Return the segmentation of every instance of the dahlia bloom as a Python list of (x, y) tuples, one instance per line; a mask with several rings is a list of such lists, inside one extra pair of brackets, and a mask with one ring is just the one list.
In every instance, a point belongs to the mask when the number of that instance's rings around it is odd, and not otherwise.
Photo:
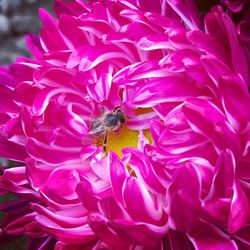
[[(11, 166), (3, 166), (0, 181), (1, 195), (12, 194), (14, 198), (1, 204), (0, 209), (7, 213), (1, 225), (1, 242), (25, 235), (29, 237), (28, 249), (78, 250), (83, 249), (161, 249), (210, 250), (214, 249), (243, 250), (250, 248), (250, 186), (249, 182), (250, 144), (250, 99), (248, 90), (249, 82), (249, 44), (242, 42), (237, 26), (221, 6), (214, 6), (202, 19), (193, 1), (160, 1), (106, 0), (85, 2), (78, 0), (67, 1), (55, 0), (56, 19), (44, 10), (40, 10), (40, 17), (43, 25), (39, 37), (33, 34), (27, 35), (26, 42), (35, 59), (18, 58), (14, 64), (1, 68), (0, 75), (1, 106), (0, 115), (0, 156), (16, 162)], [(94, 136), (92, 132), (93, 124), (107, 113), (111, 114), (118, 107), (126, 115), (126, 123), (119, 127), (119, 131), (109, 131), (105, 150), (103, 150), (103, 136)]]

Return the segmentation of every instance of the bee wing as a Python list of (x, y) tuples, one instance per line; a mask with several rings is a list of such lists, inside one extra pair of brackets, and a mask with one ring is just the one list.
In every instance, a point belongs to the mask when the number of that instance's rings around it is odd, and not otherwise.
[(89, 134), (97, 136), (101, 136), (105, 134), (106, 130), (104, 125), (103, 124), (103, 119), (98, 119), (100, 120), (97, 120), (92, 123), (91, 130), (90, 129)]

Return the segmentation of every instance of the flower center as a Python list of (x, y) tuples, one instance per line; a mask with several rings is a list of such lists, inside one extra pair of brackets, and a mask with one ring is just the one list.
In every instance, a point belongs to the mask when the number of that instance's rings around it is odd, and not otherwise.
[[(119, 131), (120, 132), (113, 132), (113, 131), (108, 134), (106, 149), (108, 149), (106, 151), (107, 153), (111, 150), (115, 152), (121, 157), (122, 157), (122, 149), (129, 147), (135, 147), (135, 149), (138, 145), (139, 131), (129, 129), (125, 124), (124, 127), (123, 125)], [(150, 133), (148, 129), (147, 130), (143, 130), (144, 136), (148, 139), (149, 143), (152, 143), (152, 138)]]

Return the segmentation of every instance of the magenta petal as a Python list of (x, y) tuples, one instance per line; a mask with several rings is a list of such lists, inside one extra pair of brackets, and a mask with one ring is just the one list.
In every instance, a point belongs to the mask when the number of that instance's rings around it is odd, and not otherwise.
[(81, 117), (73, 111), (73, 109), (72, 105), (69, 104), (66, 110), (62, 112), (61, 117), (60, 117), (62, 120), (62, 124), (64, 124), (65, 128), (66, 128), (72, 133), (77, 135), (78, 136), (87, 136), (88, 129), (87, 125)]
[(223, 13), (222, 6), (215, 6), (212, 10), (212, 11), (207, 14), (204, 19), (205, 23), (206, 33), (215, 37), (222, 46), (228, 51), (230, 50), (230, 48), (228, 42), (227, 35), (225, 31), (225, 27), (224, 27), (221, 15)]
[(192, 248), (189, 241), (187, 236), (183, 233), (182, 232), (174, 231), (170, 229), (168, 233), (169, 234), (169, 238), (170, 248), (168, 249), (175, 250), (191, 250)]
[(209, 194), (208, 197), (231, 197), (232, 195), (232, 191), (235, 179), (235, 161), (234, 156), (231, 151), (227, 150), (226, 152), (221, 153), (221, 154), (216, 164), (214, 172), (214, 177), (211, 189)]
[(229, 68), (224, 62), (217, 59), (212, 56), (202, 56), (201, 58), (201, 62), (205, 69), (207, 73), (217, 86), (219, 86), (219, 83), (222, 77), (226, 75), (230, 75), (232, 73)]
[[(201, 203), (200, 198), (201, 187), (199, 182), (197, 170), (194, 169), (194, 167), (186, 165), (176, 171), (177, 172), (172, 181), (169, 188), (168, 197), (170, 213), (169, 214), (169, 227), (175, 230), (187, 232), (194, 227), (195, 229), (198, 219), (197, 213)], [(189, 198), (192, 197), (192, 199)]]
[(135, 172), (138, 178), (143, 180), (145, 184), (146, 185), (147, 185), (150, 191), (157, 194), (161, 193), (164, 194), (166, 190), (165, 189), (161, 184), (154, 170), (152, 165), (144, 158), (144, 154), (140, 152), (133, 150), (127, 150), (126, 153), (131, 153), (130, 159), (130, 163), (131, 167)]
[(88, 7), (87, 3), (80, 1), (73, 1), (69, 2), (62, 0), (56, 0), (54, 6), (55, 12), (58, 18), (63, 14), (67, 14), (75, 16), (79, 16), (83, 13), (87, 12), (88, 8), (86, 7)]
[(103, 71), (100, 77), (97, 79), (96, 84), (89, 84), (87, 89), (91, 96), (93, 96), (93, 100), (94, 99), (99, 102), (104, 102), (102, 101), (107, 100), (110, 94), (112, 83), (112, 79), (113, 67), (108, 67), (108, 68), (103, 66), (102, 69)]
[(42, 250), (43, 248), (48, 249), (54, 248), (55, 244), (55, 240), (52, 238), (48, 236), (47, 237), (45, 236), (46, 237), (32, 238), (30, 239), (28, 243), (27, 250)]
[(183, 111), (190, 125), (193, 129), (195, 131), (202, 134), (206, 137), (210, 139), (219, 150), (223, 150), (227, 148), (231, 149), (233, 152), (238, 153), (239, 151), (239, 140), (236, 135), (236, 134), (231, 127), (227, 121), (225, 116), (215, 105), (208, 101), (197, 98), (198, 99), (191, 99), (185, 102), (185, 104), (183, 107)]
[(67, 89), (70, 87), (72, 87), (71, 83), (72, 81), (72, 75), (66, 70), (62, 68), (49, 68), (51, 69), (43, 68), (39, 68), (34, 71), (34, 75), (33, 74), (32, 78), (34, 77), (34, 82), (39, 85), (42, 84), (43, 86), (52, 87), (52, 89), (56, 88), (60, 88)]
[(10, 72), (13, 77), (14, 77), (16, 81), (32, 81), (33, 79), (34, 70), (38, 67), (38, 66), (37, 62), (32, 63), (18, 62), (17, 63), (9, 65)]
[(96, 211), (97, 209), (97, 204), (99, 200), (99, 197), (98, 197), (94, 194), (92, 186), (90, 182), (86, 180), (81, 180), (81, 181), (77, 186), (76, 188), (76, 192), (83, 205), (87, 210), (92, 211)]
[(235, 160), (232, 153), (228, 150), (222, 153), (219, 158), (217, 162), (215, 167), (214, 178), (213, 177), (211, 188), (209, 193), (204, 201), (203, 206), (204, 210), (214, 219), (223, 223), (227, 223), (228, 217), (229, 216), (233, 193), (233, 188), (235, 180)]
[(238, 250), (238, 248), (234, 241), (233, 241), (224, 233), (214, 226), (203, 223), (201, 223), (197, 230), (195, 230), (190, 233), (189, 232), (189, 237), (193, 244), (196, 250), (212, 250), (217, 249), (234, 250)]
[(163, 78), (155, 79), (147, 82), (146, 84), (142, 86), (137, 90), (133, 92), (132, 91), (128, 92), (127, 99), (131, 101), (133, 105), (136, 105), (142, 107), (151, 107), (161, 103), (168, 102), (179, 102), (184, 100), (188, 98), (200, 95), (200, 91), (196, 87), (193, 82), (185, 78), (174, 76), (171, 76)]
[(236, 131), (240, 131), (244, 130), (248, 123), (250, 119), (250, 106), (249, 108), (250, 99), (248, 91), (244, 82), (237, 78), (232, 76), (226, 76), (221, 79), (221, 81), (219, 87), (220, 94), (222, 99), (222, 102), (226, 112), (228, 119), (232, 125), (232, 126)]
[(115, 82), (122, 85), (134, 85), (136, 80), (150, 78), (148, 77), (153, 77), (157, 74), (158, 77), (168, 76), (168, 73), (162, 71), (158, 62), (154, 60), (150, 60), (152, 61), (147, 61), (130, 65), (122, 69), (114, 75), (113, 80)]
[(241, 188), (239, 183), (235, 182), (234, 185), (234, 193), (232, 198), (232, 202), (230, 212), (228, 224), (228, 229), (229, 227), (230, 232), (234, 233), (244, 226), (249, 220), (250, 214), (250, 210), (248, 201), (246, 195)]
[(28, 157), (27, 153), (24, 148), (24, 147), (12, 142), (6, 140), (2, 138), (0, 140), (0, 156), (11, 160), (15, 160), (20, 162), (24, 162), (27, 157)]
[(173, 45), (169, 42), (167, 36), (163, 35), (150, 35), (152, 36), (148, 36), (141, 38), (137, 43), (137, 47), (140, 49), (145, 50), (149, 50), (166, 49), (173, 49)]
[(239, 37), (240, 35), (240, 40), (246, 42), (247, 44), (250, 40), (250, 35), (248, 31), (249, 31), (250, 23), (249, 21), (243, 21), (239, 23), (237, 29)]
[(67, 243), (75, 244), (76, 240), (79, 243), (83, 243), (91, 241), (91, 240), (95, 239), (95, 236), (93, 232), (88, 225), (81, 226), (79, 227), (69, 228), (65, 228), (61, 227), (57, 224), (49, 219), (42, 215), (37, 215), (35, 219), (43, 228), (53, 236), (60, 240), (61, 240)]
[(69, 216), (64, 216), (64, 214), (56, 213), (53, 212), (55, 211), (51, 211), (38, 204), (32, 203), (32, 209), (38, 213), (47, 217), (58, 224), (59, 225), (63, 227), (77, 227), (86, 224), (87, 220), (87, 218), (82, 216), (80, 216), (76, 213), (80, 213), (76, 209), (81, 210), (81, 207), (79, 207), (74, 210), (72, 208), (71, 212), (74, 212), (75, 217)]
[(154, 247), (158, 246), (160, 240), (168, 231), (168, 225), (166, 224), (162, 226), (156, 226), (151, 224), (141, 223), (134, 223), (130, 221), (122, 220), (117, 220), (109, 223), (109, 226), (118, 234), (123, 238), (133, 242), (135, 244), (139, 245), (143, 245), (147, 247)]
[(231, 10), (229, 11), (235, 12), (239, 12), (241, 11), (243, 7), (246, 2), (247, 1), (241, 0), (233, 0), (235, 1), (222, 0), (222, 2)]
[(157, 116), (155, 112), (150, 112), (152, 113), (141, 114), (143, 115), (137, 115), (134, 117), (129, 118), (129, 119), (126, 124), (129, 129), (136, 130), (148, 129), (150, 125), (151, 120), (155, 117)]
[(99, 208), (102, 214), (103, 214), (107, 217), (106, 218), (112, 221), (116, 219), (122, 218), (125, 219), (130, 219), (130, 218), (124, 209), (122, 209), (122, 208), (112, 196), (109, 196), (104, 198), (99, 201)]
[(192, 0), (187, 1), (179, 0), (167, 0), (168, 3), (176, 12), (182, 19), (188, 27), (192, 30), (197, 29), (202, 30), (202, 23), (200, 15), (194, 1)]
[(115, 196), (118, 201), (123, 202), (122, 190), (123, 190), (124, 183), (125, 181), (128, 176), (128, 172), (125, 166), (119, 158), (115, 153), (110, 152), (109, 156), (110, 166), (110, 176), (112, 188)]
[(73, 16), (64, 14), (60, 16), (60, 18), (59, 27), (62, 32), (72, 44), (75, 48), (77, 48), (81, 46), (86, 43), (87, 43), (86, 35), (79, 27), (80, 24), (79, 19)]
[[(80, 160), (80, 148), (71, 148), (69, 153), (69, 149), (62, 148), (60, 149), (54, 149), (50, 147), (50, 145), (45, 144), (34, 139), (30, 138), (27, 142), (26, 149), (29, 154), (33, 156), (35, 160), (40, 160), (46, 164), (46, 163), (51, 164), (55, 164), (73, 160), (73, 159), (77, 161), (76, 159)], [(54, 153), (51, 155), (52, 151)]]
[(205, 201), (203, 205), (205, 212), (206, 212), (205, 217), (206, 219), (208, 216), (208, 220), (210, 220), (222, 223), (226, 223), (229, 215), (230, 209), (231, 199), (229, 198), (212, 198), (210, 199)]
[(200, 31), (194, 30), (196, 31), (190, 31), (187, 35), (188, 40), (197, 48), (197, 47), (208, 55), (215, 57), (220, 60), (226, 63), (227, 62), (229, 61), (228, 55), (227, 55), (225, 50), (221, 44), (214, 38)]
[[(137, 178), (132, 177), (125, 179), (123, 194), (124, 203), (128, 212), (133, 219), (145, 222), (149, 222), (151, 223), (155, 221), (159, 221), (162, 217), (162, 214), (161, 207), (157, 209), (155, 205), (153, 197), (152, 198), (150, 194), (142, 184), (137, 179)], [(140, 207), (137, 206), (137, 203), (133, 202), (136, 200), (140, 205)]]
[(5, 89), (9, 92), (9, 87), (14, 88), (16, 86), (17, 82), (13, 76), (12, 75), (8, 68), (1, 66), (0, 67), (0, 79), (1, 83), (0, 88), (4, 88)]
[(3, 191), (8, 191), (14, 194), (18, 194), (20, 197), (33, 198), (39, 198), (39, 194), (34, 191), (29, 189), (22, 186), (20, 186), (9, 180), (5, 180), (0, 178), (0, 189), (3, 193)]
[[(110, 24), (105, 20), (106, 21), (100, 20), (95, 20), (91, 19), (86, 16), (86, 20), (83, 16), (80, 20), (84, 22), (79, 22), (78, 25), (80, 30), (82, 30), (82, 32), (86, 32), (85, 35), (86, 38), (86, 33), (88, 32), (91, 34), (96, 36), (97, 37), (102, 38), (103, 34), (107, 34), (112, 33), (113, 30)], [(99, 10), (102, 8), (106, 11), (101, 4), (96, 3), (95, 7), (99, 6), (100, 7)]]
[(139, 8), (140, 8), (145, 11), (160, 12), (161, 10), (161, 4), (160, 2), (156, 2), (152, 0), (139, 0), (141, 1), (136, 1), (137, 5), (138, 3)]
[(27, 34), (25, 38), (26, 42), (26, 43), (33, 55), (39, 60), (41, 60), (43, 56), (44, 52), (44, 51), (41, 45), (39, 37), (38, 37), (33, 34), (29, 34), (28, 36)]
[(27, 225), (33, 221), (36, 214), (35, 212), (28, 214), (15, 220), (7, 225), (4, 229), (7, 232), (11, 234), (21, 234), (25, 232)]
[(249, 248), (250, 245), (250, 241), (249, 236), (250, 230), (250, 226), (249, 224), (245, 226), (244, 226), (236, 233), (235, 237), (248, 245)]
[(222, 17), (227, 33), (229, 42), (230, 43), (231, 53), (231, 58), (234, 70), (240, 73), (243, 79), (247, 82), (248, 80), (248, 73), (247, 60), (244, 52), (242, 48), (239, 43), (235, 27), (230, 17), (226, 14), (225, 13)]
[(115, 246), (119, 248), (119, 249), (123, 249), (127, 247), (126, 245), (130, 243), (128, 242), (126, 242), (124, 238), (123, 240), (120, 238), (110, 229), (108, 225), (108, 221), (106, 220), (101, 216), (97, 214), (93, 214), (89, 216), (88, 221), (89, 224), (91, 228), (95, 233), (98, 236), (105, 242), (106, 242), (112, 246)]
[(75, 200), (78, 198), (76, 193), (75, 191), (76, 187), (80, 181), (79, 174), (76, 170), (72, 170), (64, 168), (57, 168), (56, 170), (52, 171), (49, 177), (46, 182), (42, 188), (40, 188), (40, 191), (48, 197), (59, 203), (63, 201), (67, 204), (67, 201)]
[(10, 180), (18, 185), (23, 185), (27, 183), (26, 177), (25, 173), (26, 171), (25, 167), (21, 167), (21, 166), (19, 167), (15, 167), (8, 169), (6, 169), (1, 177), (1, 180)]
[(126, 55), (120, 51), (117, 51), (117, 49), (113, 49), (108, 46), (106, 48), (101, 47), (101, 48), (98, 47), (88, 48), (87, 52), (82, 55), (82, 58), (79, 66), (79, 70), (87, 71), (88, 70), (96, 66), (101, 63), (105, 60), (116, 59), (124, 59), (129, 62), (131, 62), (131, 59)]
[(59, 31), (57, 22), (47, 11), (43, 9), (39, 9), (39, 12), (41, 20), (43, 24), (43, 28), (42, 28), (40, 36), (41, 36), (41, 42), (42, 46), (45, 51), (52, 50), (63, 50), (68, 49), (68, 47), (66, 43), (66, 41), (62, 35)]
[(55, 96), (62, 93), (70, 93), (73, 91), (69, 89), (62, 89), (64, 88), (58, 89), (49, 89), (49, 88), (43, 91), (40, 91), (38, 95), (36, 97), (33, 104), (33, 108), (32, 111), (34, 115), (38, 116), (42, 114), (45, 110), (49, 104), (50, 100), (51, 99)]
[(72, 54), (69, 59), (67, 67), (72, 68), (79, 64), (79, 70), (82, 71), (87, 71), (93, 68), (98, 65), (104, 61), (112, 59), (125, 60), (125, 62), (131, 62), (131, 60), (127, 55), (117, 48), (110, 45), (104, 45), (102, 46), (87, 46), (89, 47), (84, 46), (79, 48), (75, 51)]

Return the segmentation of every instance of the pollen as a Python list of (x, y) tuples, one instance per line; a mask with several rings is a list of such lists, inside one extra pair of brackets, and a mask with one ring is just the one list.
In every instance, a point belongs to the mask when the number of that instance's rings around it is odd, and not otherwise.
[[(132, 147), (137, 148), (138, 145), (139, 131), (130, 129), (126, 126), (122, 126), (122, 128), (117, 132), (113, 132), (109, 133), (107, 143), (107, 153), (111, 150), (115, 152), (121, 157), (122, 157), (122, 149), (129, 147)], [(144, 136), (148, 139), (150, 144), (152, 143), (152, 138), (150, 133), (148, 129), (147, 130), (143, 130)]]

